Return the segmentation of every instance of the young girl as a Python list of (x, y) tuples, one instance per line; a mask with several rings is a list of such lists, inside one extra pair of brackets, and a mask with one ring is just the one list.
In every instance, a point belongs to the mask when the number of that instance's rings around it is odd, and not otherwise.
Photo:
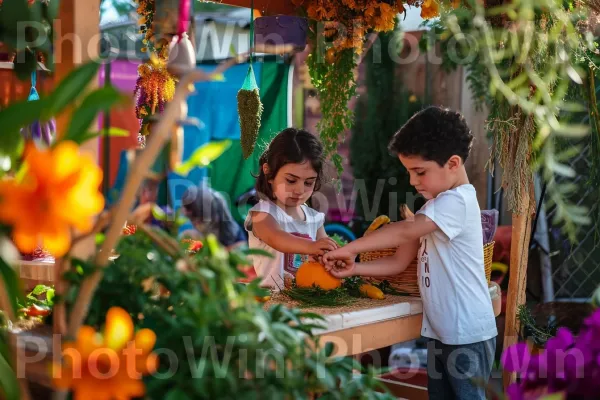
[(323, 164), (323, 147), (315, 136), (303, 130), (288, 128), (279, 133), (272, 141), (259, 160), (260, 172), (255, 186), (260, 199), (258, 204), (251, 209), (245, 222), (245, 227), (249, 234), (249, 247), (264, 250), (272, 254), (272, 258), (261, 256), (252, 256), (256, 273), (262, 280), (262, 286), (276, 289), (282, 287), (287, 278), (293, 276), (299, 266), (311, 256), (320, 256), (337, 248), (336, 243), (326, 235), (324, 228), (324, 214), (316, 211), (305, 204), (321, 184)]

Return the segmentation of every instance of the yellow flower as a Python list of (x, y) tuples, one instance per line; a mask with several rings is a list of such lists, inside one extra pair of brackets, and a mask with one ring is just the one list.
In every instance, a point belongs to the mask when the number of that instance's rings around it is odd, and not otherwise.
[(69, 249), (71, 237), (71, 229), (75, 228), (81, 232), (87, 232), (91, 230), (94, 216), (101, 212), (104, 206), (104, 198), (98, 190), (102, 180), (102, 172), (91, 156), (80, 154), (78, 145), (70, 141), (64, 141), (49, 149), (39, 149), (34, 146), (27, 146), (24, 159), (26, 171), (23, 180), (7, 179), (0, 181), (0, 221), (12, 226), (13, 239), (18, 248), (24, 252), (33, 252), (37, 246), (41, 246), (57, 257), (64, 255)]
[(118, 307), (113, 307), (107, 312), (106, 323), (103, 335), (99, 334), (91, 327), (85, 326), (80, 329), (75, 342), (64, 342), (62, 353), (63, 360), (62, 364), (52, 363), (52, 377), (53, 383), (56, 388), (65, 390), (69, 389), (73, 391), (75, 400), (110, 400), (115, 399), (124, 400), (136, 397), (142, 397), (145, 393), (145, 386), (141, 380), (142, 376), (155, 372), (158, 364), (157, 356), (152, 352), (156, 339), (155, 333), (148, 329), (142, 329), (135, 334), (132, 319), (126, 311)]

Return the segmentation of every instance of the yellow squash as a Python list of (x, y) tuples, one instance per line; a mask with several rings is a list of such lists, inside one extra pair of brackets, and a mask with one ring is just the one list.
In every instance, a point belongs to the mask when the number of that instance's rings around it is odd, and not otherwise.
[(385, 215), (380, 215), (382, 216), (377, 217), (371, 224), (365, 233), (365, 235), (373, 231), (374, 231), (382, 226), (387, 224), (391, 222), (390, 221), (389, 217)]
[(369, 284), (362, 284), (359, 288), (360, 293), (370, 298), (375, 299), (383, 299), (385, 298), (384, 294), (380, 289), (373, 285)]

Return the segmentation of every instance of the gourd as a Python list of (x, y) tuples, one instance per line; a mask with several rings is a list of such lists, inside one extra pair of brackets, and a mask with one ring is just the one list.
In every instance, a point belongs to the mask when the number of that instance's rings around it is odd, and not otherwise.
[(382, 226), (387, 224), (391, 222), (390, 221), (389, 217), (385, 215), (380, 215), (382, 216), (377, 217), (371, 224), (365, 233), (366, 234), (367, 234), (376, 230)]
[(329, 273), (322, 264), (315, 262), (306, 262), (299, 267), (296, 273), (296, 286), (304, 288), (308, 288), (314, 285), (324, 290), (333, 290), (341, 287), (342, 281)]
[(369, 284), (362, 284), (359, 288), (360, 293), (365, 296), (372, 299), (380, 299), (380, 300), (385, 298), (384, 294), (380, 289), (373, 285)]

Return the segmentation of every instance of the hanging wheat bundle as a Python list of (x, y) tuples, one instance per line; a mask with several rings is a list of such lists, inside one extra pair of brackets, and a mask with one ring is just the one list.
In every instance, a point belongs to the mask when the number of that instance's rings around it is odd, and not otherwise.
[(243, 86), (238, 92), (237, 96), (239, 120), (241, 131), (241, 146), (244, 159), (248, 159), (254, 150), (261, 124), (261, 118), (263, 110), (263, 106), (260, 99), (260, 93), (255, 78), (252, 66), (250, 64)]

